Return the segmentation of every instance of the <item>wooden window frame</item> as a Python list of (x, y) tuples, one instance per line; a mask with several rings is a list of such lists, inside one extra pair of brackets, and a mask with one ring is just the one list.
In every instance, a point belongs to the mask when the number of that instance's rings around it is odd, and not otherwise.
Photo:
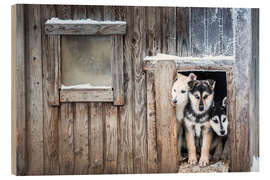
[[(195, 71), (218, 72), (222, 72), (226, 73), (227, 94), (227, 98), (228, 104), (227, 113), (229, 120), (228, 138), (229, 148), (229, 153), (230, 170), (232, 167), (232, 158), (236, 156), (236, 151), (235, 153), (233, 142), (234, 134), (236, 133), (234, 128), (236, 121), (236, 115), (235, 117), (237, 111), (235, 101), (235, 95), (234, 88), (235, 90), (234, 73), (234, 69), (235, 61), (234, 57), (226, 57), (223, 59), (212, 57), (214, 58), (203, 58), (177, 57), (173, 56), (170, 58), (164, 58), (146, 57), (144, 60), (144, 65), (143, 67), (148, 77), (155, 72), (155, 70), (160, 64), (160, 63), (164, 62), (164, 64), (168, 64), (170, 62), (174, 62), (176, 71), (180, 72)], [(169, 126), (172, 127), (171, 131), (174, 132), (176, 131), (176, 126), (174, 125)], [(173, 157), (178, 157), (177, 151), (175, 150), (176, 154), (172, 154)], [(148, 84), (146, 85), (151, 87), (151, 81), (147, 81)], [(170, 92), (168, 92), (168, 97), (170, 97)], [(146, 101), (151, 101), (150, 99)], [(151, 104), (152, 102), (147, 102)], [(157, 101), (153, 103), (158, 103)]]
[[(106, 21), (99, 21), (99, 23), (88, 24), (84, 23), (80, 24), (64, 23), (45, 23), (45, 33), (49, 36), (48, 41), (48, 53), (52, 57), (48, 59), (55, 65), (54, 76), (51, 81), (47, 82), (52, 86), (53, 92), (48, 93), (48, 98), (51, 105), (58, 105), (62, 102), (113, 102), (114, 105), (124, 105), (124, 98), (123, 57), (123, 36), (126, 32), (126, 23), (117, 21), (113, 23)], [(96, 88), (78, 89), (61, 89), (61, 35), (111, 35), (111, 64), (112, 84), (111, 88), (102, 88), (94, 87)]]

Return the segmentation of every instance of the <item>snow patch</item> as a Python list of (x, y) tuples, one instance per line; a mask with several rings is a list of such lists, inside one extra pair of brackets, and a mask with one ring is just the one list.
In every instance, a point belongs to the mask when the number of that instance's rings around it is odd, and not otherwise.
[(124, 21), (98, 21), (90, 19), (86, 19), (72, 20), (70, 19), (64, 20), (57, 18), (54, 17), (52, 18), (51, 19), (47, 20), (45, 24), (126, 24), (126, 22)]
[(85, 84), (80, 84), (76, 85), (66, 86), (62, 84), (61, 87), (61, 89), (112, 89), (111, 87), (107, 86), (94, 86), (89, 83)]
[(252, 165), (250, 171), (253, 172), (259, 172), (259, 157), (253, 156)]

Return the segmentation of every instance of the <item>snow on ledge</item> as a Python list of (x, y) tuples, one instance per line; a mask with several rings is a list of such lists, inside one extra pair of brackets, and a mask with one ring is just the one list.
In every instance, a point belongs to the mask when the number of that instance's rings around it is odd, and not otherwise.
[(151, 61), (160, 60), (234, 60), (234, 57), (232, 56), (213, 56), (197, 57), (190, 56), (186, 57), (174, 56), (175, 55), (163, 54), (159, 53), (155, 56), (147, 56), (143, 59), (146, 61), (150, 61), (153, 60)]
[(62, 90), (67, 89), (113, 89), (109, 86), (92, 86), (92, 85), (88, 83), (89, 84), (80, 84), (76, 85), (66, 86), (62, 84), (61, 87)]
[(124, 21), (98, 21), (90, 19), (86, 19), (72, 20), (70, 19), (64, 20), (57, 18), (54, 17), (52, 18), (51, 19), (47, 20), (45, 24), (126, 24), (126, 22)]

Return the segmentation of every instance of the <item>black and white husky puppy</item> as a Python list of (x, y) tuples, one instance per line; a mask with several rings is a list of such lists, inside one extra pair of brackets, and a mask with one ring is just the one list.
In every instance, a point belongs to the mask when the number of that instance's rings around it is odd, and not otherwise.
[(226, 159), (227, 158), (228, 150), (227, 140), (228, 124), (229, 124), (227, 114), (227, 97), (225, 97), (222, 101), (222, 103), (215, 103), (215, 104), (212, 108), (212, 113), (211, 117), (210, 122), (211, 127), (214, 132), (213, 135), (213, 139), (211, 145), (211, 151), (213, 151), (214, 152), (213, 157), (214, 160)]
[(201, 150), (201, 154), (199, 162), (199, 166), (206, 166), (209, 162), (209, 154), (213, 131), (211, 129), (210, 122), (211, 108), (213, 104), (214, 94), (215, 80), (193, 80), (188, 82), (189, 87), (188, 98), (188, 102), (184, 110), (184, 120), (185, 134), (186, 144), (188, 152), (188, 164), (196, 164), (197, 162), (196, 151), (197, 153), (196, 146), (196, 142), (202, 140)]

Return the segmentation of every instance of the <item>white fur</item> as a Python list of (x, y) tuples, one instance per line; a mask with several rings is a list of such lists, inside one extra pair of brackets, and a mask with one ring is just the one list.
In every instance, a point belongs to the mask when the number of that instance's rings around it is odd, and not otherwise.
[(192, 73), (190, 73), (188, 77), (180, 73), (178, 73), (177, 76), (177, 80), (174, 82), (173, 87), (171, 93), (172, 98), (172, 102), (176, 100), (177, 102), (176, 104), (175, 102), (176, 112), (176, 117), (179, 122), (184, 118), (183, 113), (184, 109), (188, 102), (188, 90), (189, 88), (187, 83), (191, 80), (196, 80), (197, 76)]

